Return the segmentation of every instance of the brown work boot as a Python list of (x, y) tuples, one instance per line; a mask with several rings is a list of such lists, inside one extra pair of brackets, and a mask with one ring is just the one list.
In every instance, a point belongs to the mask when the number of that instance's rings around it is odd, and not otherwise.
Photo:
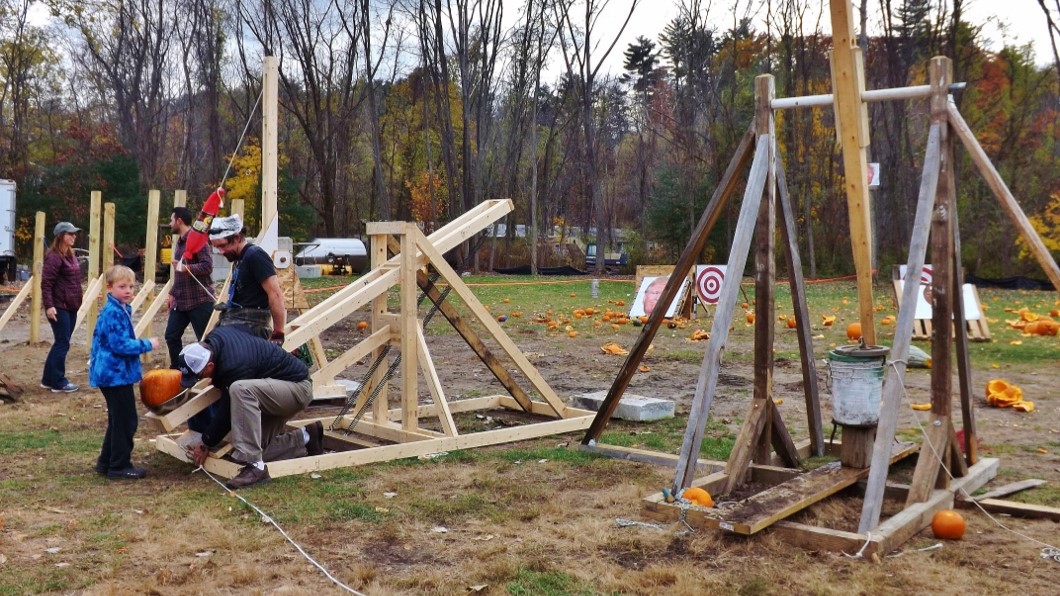
[(265, 483), (271, 480), (267, 466), (260, 471), (254, 464), (246, 464), (238, 474), (227, 482), (225, 486), (232, 490), (244, 488), (261, 483)]
[(321, 422), (317, 421), (305, 426), (309, 439), (306, 444), (307, 456), (316, 456), (324, 453), (323, 440), (324, 430)]

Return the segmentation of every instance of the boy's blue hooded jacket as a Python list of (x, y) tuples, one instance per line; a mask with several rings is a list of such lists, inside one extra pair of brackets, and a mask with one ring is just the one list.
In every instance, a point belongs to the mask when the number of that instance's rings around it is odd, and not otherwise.
[(131, 317), (131, 306), (123, 304), (108, 293), (106, 304), (99, 314), (94, 332), (89, 367), (89, 384), (93, 387), (110, 387), (134, 384), (142, 379), (142, 367), (138, 356), (151, 350), (152, 345), (149, 339), (136, 339)]

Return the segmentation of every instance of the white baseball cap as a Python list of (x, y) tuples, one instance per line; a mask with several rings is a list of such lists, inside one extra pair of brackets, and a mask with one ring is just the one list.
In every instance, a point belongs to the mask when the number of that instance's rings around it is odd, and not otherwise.
[(215, 218), (212, 222), (209, 232), (209, 239), (212, 241), (226, 238), (240, 233), (243, 229), (243, 222), (239, 214), (234, 214), (226, 217)]
[(201, 343), (194, 343), (186, 346), (180, 351), (178, 362), (178, 368), (182, 374), (181, 384), (185, 387), (193, 387), (198, 380), (198, 376), (209, 362), (212, 352)]

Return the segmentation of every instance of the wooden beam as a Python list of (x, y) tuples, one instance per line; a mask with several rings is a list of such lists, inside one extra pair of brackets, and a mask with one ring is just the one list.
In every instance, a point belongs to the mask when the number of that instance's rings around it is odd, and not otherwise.
[[(416, 336), (418, 361), (425, 378), (425, 382), (434, 403), (443, 433), (447, 436), (456, 436), (458, 432), (443, 391), (440, 380), (428, 350), (421, 325), (416, 326)], [(418, 418), (418, 410), (414, 410), (409, 414)]]
[[(87, 273), (89, 281), (100, 277), (100, 249), (102, 234), (102, 191), (91, 191), (90, 196), (89, 245), (89, 257)], [(90, 306), (87, 316), (87, 334), (89, 338), (93, 337), (98, 311), (98, 303), (94, 302)]]
[(31, 295), (36, 280), (31, 279), (27, 281), (9, 304), (0, 319), (0, 332), (29, 295)]
[(955, 348), (964, 440), (963, 446), (965, 461), (964, 471), (978, 461), (978, 441), (972, 397), (972, 380), (967, 325), (963, 322), (967, 319), (964, 307), (963, 290), (964, 272), (961, 260), (961, 248), (956, 191), (956, 167), (949, 167), (946, 172), (950, 197), (950, 204), (954, 206), (951, 212), (953, 240), (953, 249), (952, 262), (953, 266), (952, 285)]
[(427, 257), (440, 274), (446, 279), (452, 289), (464, 302), (469, 311), (473, 314), (516, 366), (553, 410), (556, 416), (565, 418), (567, 407), (532, 364), (504, 331), (499, 324), (485, 308), (459, 275), (445, 260), (443, 254), (416, 228), (412, 233), (415, 238), (415, 244)]
[(871, 223), (870, 200), (866, 176), (867, 168), (866, 148), (869, 144), (867, 107), (861, 96), (864, 90), (864, 70), (861, 52), (854, 37), (852, 10), (850, 0), (830, 0), (833, 40), (832, 63), (832, 82), (835, 105), (838, 138), (842, 146), (843, 163), (853, 257), (857, 278), (859, 317), (864, 341), (870, 345), (876, 345), (872, 285)]
[(389, 342), (393, 332), (389, 326), (384, 326), (359, 342), (343, 354), (330, 361), (313, 374), (314, 379), (331, 379), (368, 355), (373, 351)]
[(167, 432), (173, 432), (193, 416), (221, 398), (220, 390), (207, 384), (202, 387), (193, 388), (192, 391), (198, 391), (197, 395), (173, 411), (164, 415), (159, 415), (148, 411), (145, 415), (146, 420), (162, 428)]
[(149, 330), (150, 326), (153, 321), (155, 316), (167, 303), (167, 299), (172, 288), (173, 284), (172, 275), (155, 298), (141, 316), (139, 321), (136, 325), (135, 330), (137, 337), (143, 337), (145, 333)]
[(812, 322), (808, 311), (801, 259), (798, 247), (798, 237), (793, 206), (789, 196), (782, 162), (778, 158), (776, 170), (779, 208), (778, 213), (781, 231), (786, 250), (784, 251), (792, 297), (794, 314), (797, 324), (796, 330), (800, 354), (800, 358), (807, 417), (813, 455), (822, 456), (825, 450), (818, 383), (812, 336)]
[[(679, 259), (669, 280), (661, 295), (659, 303), (668, 304), (676, 297), (684, 278), (696, 263), (711, 231), (738, 182), (737, 174), (743, 170), (752, 155), (755, 136), (753, 128), (749, 128), (739, 145), (708, 205), (702, 214), (690, 239)], [(649, 314), (649, 320), (642, 329), (610, 388), (582, 442), (586, 444), (597, 441), (617, 407), (621, 398), (644, 357), (662, 323), (665, 313), (665, 308)]]
[(1042, 479), (1028, 479), (1018, 482), (1010, 483), (972, 498), (976, 501), (981, 501), (1003, 497), (1047, 484), (1047, 481)]
[(143, 285), (139, 293), (146, 296), (143, 300), (138, 294), (137, 298), (141, 304), (146, 298), (150, 298), (154, 289), (157, 267), (160, 200), (161, 194), (159, 190), (155, 189), (148, 192), (148, 206), (146, 230), (146, 242), (143, 267), (144, 278)]
[(33, 249), (33, 272), (30, 282), (33, 286), (30, 316), (30, 331), (29, 344), (35, 344), (40, 342), (40, 326), (42, 306), (42, 291), (41, 284), (45, 242), (45, 213), (38, 211), (35, 216), (35, 227)]
[(947, 104), (947, 111), (950, 125), (968, 151), (973, 162), (1003, 208), (1015, 224), (1018, 231), (1027, 243), (1028, 247), (1058, 291), (1060, 291), (1060, 268), (1022, 210), (1009, 189), (980, 145), (969, 127), (954, 104)]
[[(879, 523), (889, 467), (888, 452), (895, 435), (904, 387), (904, 377), (915, 316), (916, 294), (920, 284), (907, 283), (904, 287), (889, 360), (890, 365), (885, 368), (879, 419), (859, 528), (860, 534), (873, 530)], [(940, 168), (940, 126), (932, 125), (929, 130), (915, 218), (911, 238), (907, 271), (912, 272), (921, 271), (923, 267)]]
[(1034, 519), (1045, 519), (1060, 523), (1060, 508), (991, 498), (992, 499), (978, 499), (974, 502), (958, 499), (955, 506), (962, 509), (976, 509), (981, 508), (991, 513), (997, 513), (1009, 515), (1016, 517)]
[(693, 476), (694, 463), (697, 459), (715, 390), (720, 369), (722, 352), (727, 342), (743, 271), (745, 267), (756, 218), (768, 175), (769, 165), (768, 161), (770, 140), (769, 135), (758, 135), (757, 145), (731, 249), (725, 277), (720, 290), (720, 297), (712, 324), (711, 335), (700, 371), (678, 462), (673, 489), (677, 490), (688, 486)]
[(418, 403), (418, 382), (417, 331), (420, 326), (418, 318), (417, 289), (415, 282), (415, 273), (418, 264), (416, 258), (416, 242), (419, 231), (415, 224), (404, 223), (404, 232), (400, 237), (401, 248), (399, 276), (400, 283), (399, 296), (401, 317), (399, 326), (401, 357), (400, 369), (402, 389), (400, 399), (403, 411), (402, 428), (406, 431), (415, 431), (418, 427), (418, 419), (415, 414)]
[(89, 312), (95, 309), (99, 296), (104, 287), (104, 274), (98, 277), (90, 280), (82, 297), (82, 304), (75, 316), (73, 331), (76, 331), (84, 320)]
[(770, 437), (772, 448), (776, 455), (785, 466), (793, 468), (797, 468), (801, 467), (800, 454), (798, 449), (794, 442), (780, 413), (779, 407), (774, 404), (770, 409), (771, 419), (769, 426), (771, 432)]

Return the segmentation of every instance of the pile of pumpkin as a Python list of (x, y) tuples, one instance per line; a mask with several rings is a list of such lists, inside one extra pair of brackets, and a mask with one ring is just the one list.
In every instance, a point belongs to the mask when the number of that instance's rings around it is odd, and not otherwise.
[(1060, 323), (1052, 318), (1060, 316), (1060, 310), (1054, 309), (1050, 312), (1050, 316), (1044, 316), (1030, 311), (1026, 306), (1018, 310), (1010, 311), (1020, 315), (1017, 319), (1009, 320), (1005, 321), (1011, 327), (1029, 335), (1057, 336), (1060, 331)]
[(987, 401), (989, 405), (1000, 408), (1006, 408), (1010, 407), (1017, 411), (1026, 412), (1030, 412), (1034, 411), (1034, 403), (1023, 399), (1022, 389), (1015, 385), (1013, 385), (1002, 379), (993, 379), (988, 382), (986, 386), (986, 391)]

